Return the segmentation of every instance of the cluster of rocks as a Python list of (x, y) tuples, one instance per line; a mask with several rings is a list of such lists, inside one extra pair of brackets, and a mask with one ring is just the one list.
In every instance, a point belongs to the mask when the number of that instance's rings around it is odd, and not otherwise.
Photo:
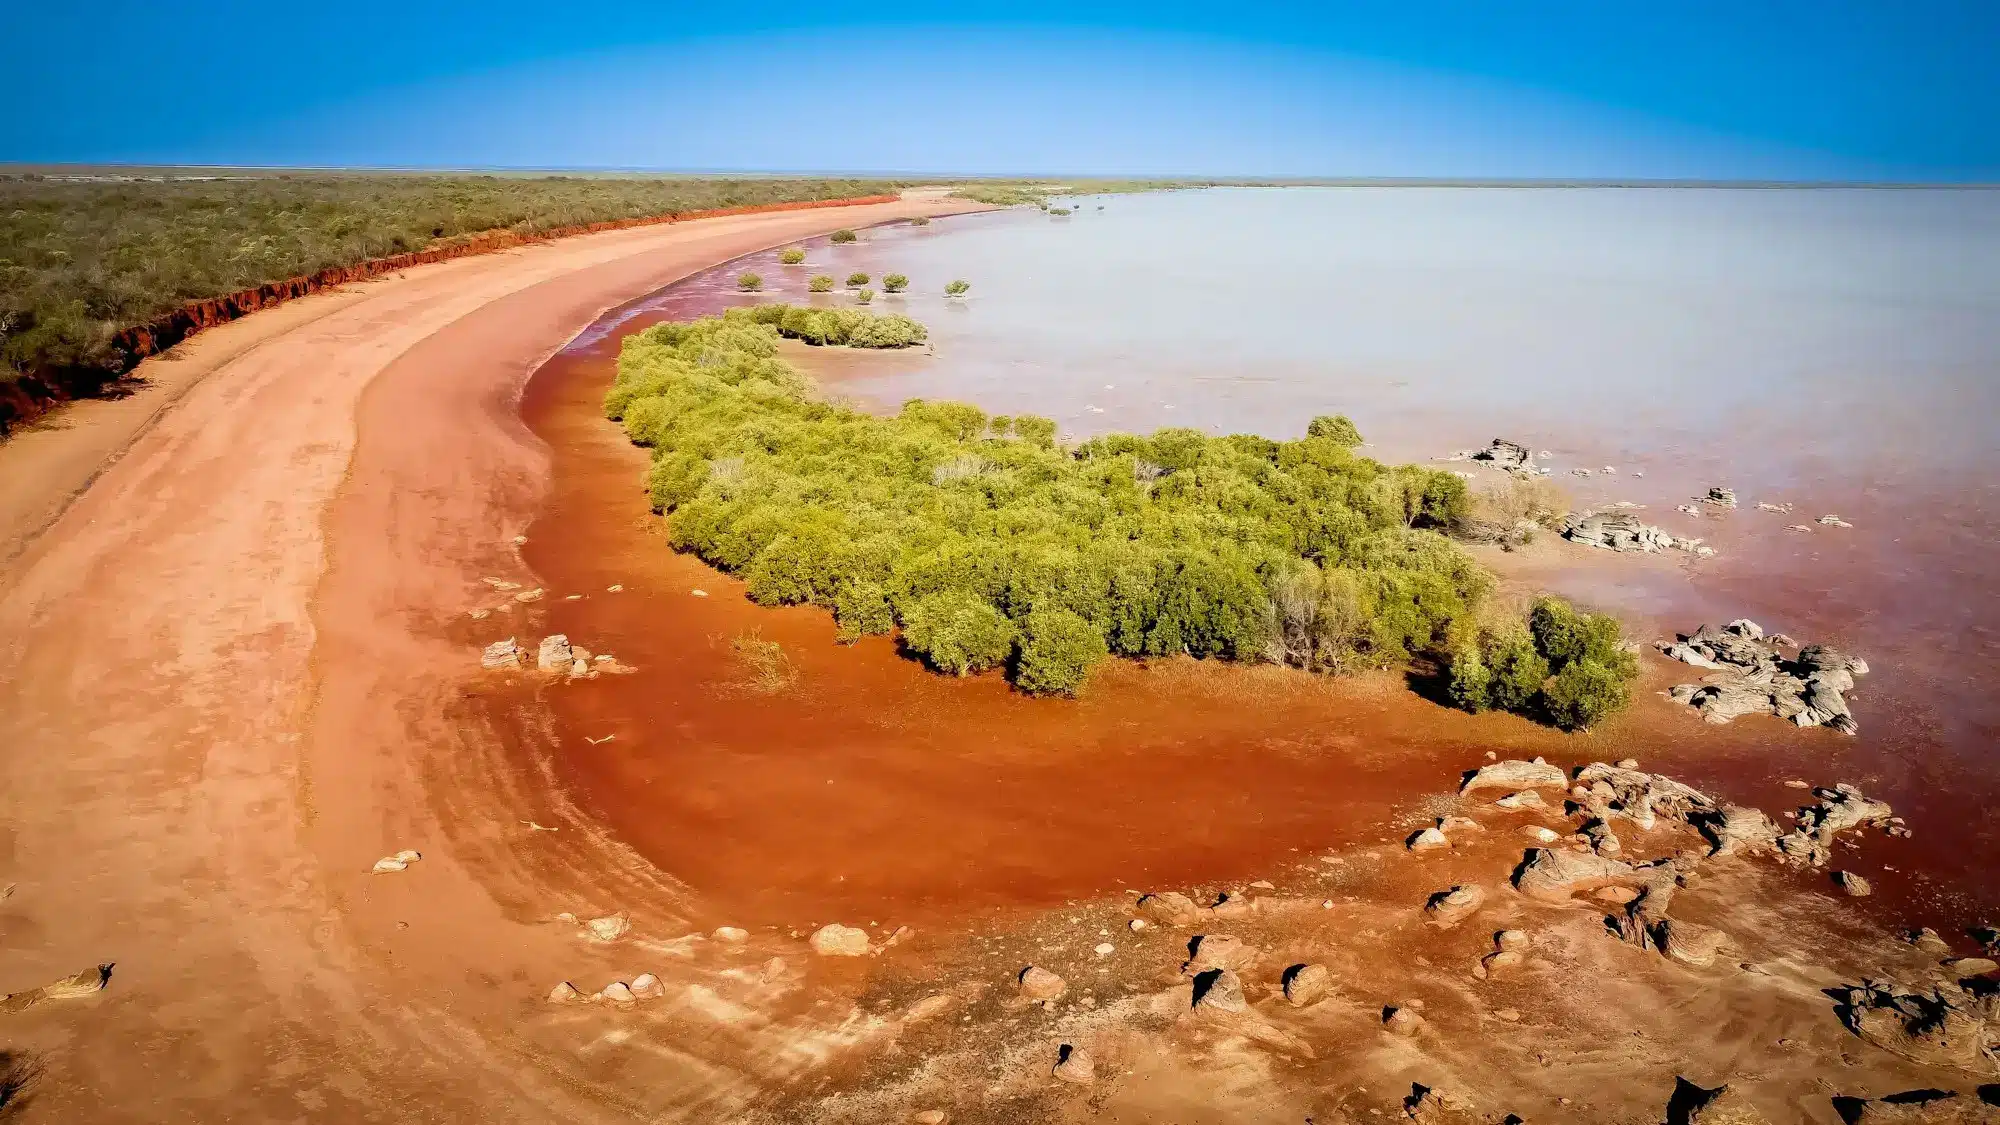
[[(543, 638), (535, 654), (535, 668), (539, 672), (576, 678), (594, 678), (599, 675), (626, 673), (635, 670), (620, 663), (610, 654), (593, 654), (582, 646), (573, 645), (565, 635), (557, 634)], [(482, 667), (489, 670), (521, 670), (524, 666), (526, 653), (513, 637), (487, 645), (482, 654)]]
[(1524, 445), (1496, 437), (1486, 448), (1478, 450), (1464, 450), (1451, 454), (1446, 460), (1453, 461), (1475, 461), (1487, 463), (1521, 477), (1544, 476), (1549, 474), (1548, 468), (1538, 468), (1535, 462), (1535, 454)]
[[(1868, 674), (1867, 662), (1822, 645), (1800, 647), (1784, 634), (1767, 636), (1755, 621), (1739, 619), (1720, 629), (1705, 625), (1695, 632), (1657, 646), (1669, 658), (1714, 672), (1698, 684), (1681, 684), (1670, 690), (1671, 698), (1696, 708), (1708, 723), (1726, 723), (1743, 714), (1770, 713), (1802, 727), (1825, 726), (1852, 735), (1859, 730), (1844, 698), (1857, 676)], [(1797, 648), (1789, 657), (1784, 650)]]
[(1705, 557), (1713, 555), (1715, 550), (1696, 538), (1678, 537), (1662, 528), (1647, 524), (1627, 511), (1597, 512), (1587, 510), (1566, 516), (1561, 535), (1572, 542), (1612, 551), (1652, 553), (1669, 550), (1679, 550)]
[(1702, 497), (1698, 498), (1698, 502), (1725, 509), (1735, 509), (1738, 505), (1738, 501), (1733, 489), (1721, 486), (1712, 486)]
[(614, 980), (595, 993), (585, 994), (568, 981), (561, 982), (549, 993), (548, 1001), (555, 1004), (599, 1003), (621, 1008), (664, 997), (666, 993), (664, 984), (655, 974), (648, 972), (636, 976), (628, 983), (622, 980)]
[[(1911, 989), (1895, 982), (1866, 980), (1845, 990), (1837, 1010), (1844, 1023), (1862, 1039), (1919, 1063), (1990, 1075), (2000, 1071), (2000, 993), (1991, 980), (1975, 980), (1923, 990)], [(1994, 962), (1986, 961), (1983, 965), (1990, 974)]]

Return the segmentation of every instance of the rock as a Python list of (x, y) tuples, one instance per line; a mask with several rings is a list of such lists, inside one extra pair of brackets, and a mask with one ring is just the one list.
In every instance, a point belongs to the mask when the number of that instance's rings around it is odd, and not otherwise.
[(1245, 1011), (1248, 1006), (1240, 980), (1236, 973), (1226, 969), (1210, 969), (1197, 974), (1193, 979), (1193, 1007), (1231, 1013)]
[(1514, 886), (1527, 896), (1547, 901), (1563, 901), (1578, 893), (1594, 890), (1602, 886), (1633, 881), (1635, 876), (1633, 868), (1625, 862), (1593, 854), (1537, 848), (1530, 850), (1513, 877)]
[(1384, 1012), (1383, 1023), (1385, 1029), (1396, 1035), (1407, 1037), (1415, 1037), (1425, 1024), (1422, 1016), (1408, 1007), (1391, 1007)]
[(1510, 760), (1497, 762), (1481, 767), (1461, 785), (1460, 795), (1487, 788), (1504, 788), (1514, 790), (1547, 787), (1562, 788), (1568, 782), (1562, 770), (1539, 759), (1532, 761)]
[(1492, 463), (1497, 467), (1511, 471), (1532, 472), (1535, 467), (1533, 453), (1527, 448), (1517, 443), (1495, 437), (1487, 448), (1470, 454), (1468, 459)]
[(1994, 1065), (1995, 1033), (1991, 1008), (1991, 996), (1982, 1001), (1958, 988), (1914, 991), (1891, 982), (1867, 982), (1845, 990), (1837, 1010), (1843, 1022), (1862, 1039), (1921, 1064), (1954, 1068), (1989, 1075)]
[(1919, 929), (1906, 932), (1903, 936), (1905, 941), (1927, 952), (1949, 952), (1949, 945), (1930, 927), (1924, 927)]
[(1236, 970), (1247, 967), (1258, 957), (1255, 948), (1233, 936), (1221, 934), (1207, 934), (1196, 937), (1191, 943), (1191, 957), (1182, 965), (1182, 976), (1191, 976), (1204, 971), (1221, 968)]
[(1546, 808), (1546, 803), (1538, 791), (1531, 789), (1508, 794), (1494, 802), (1497, 807), (1512, 810)]
[(1668, 1125), (1772, 1125), (1770, 1119), (1757, 1109), (1739, 1089), (1727, 1084), (1712, 1090), (1706, 1090), (1680, 1077), (1667, 1111)]
[(1669, 696), (1699, 709), (1706, 722), (1724, 723), (1745, 714), (1770, 713), (1800, 726), (1826, 726), (1850, 734), (1858, 729), (1842, 694), (1852, 688), (1855, 676), (1866, 674), (1867, 663), (1822, 646), (1806, 646), (1788, 659), (1779, 650), (1790, 645), (1790, 638), (1774, 636), (1767, 639), (1758, 624), (1741, 618), (1720, 630), (1706, 626), (1661, 648), (1670, 657), (1717, 671), (1699, 685), (1676, 685)]
[(1220, 918), (1237, 918), (1246, 916), (1255, 912), (1256, 906), (1253, 901), (1239, 894), (1225, 894), (1219, 896), (1218, 901), (1206, 909), (1209, 915)]
[(1691, 966), (1702, 967), (1710, 965), (1727, 940), (1727, 934), (1711, 927), (1675, 919), (1667, 919), (1658, 923), (1653, 930), (1654, 940), (1662, 953), (1671, 959)]
[(1616, 886), (1607, 886), (1593, 892), (1591, 897), (1599, 901), (1614, 905), (1627, 905), (1638, 897), (1638, 892), (1630, 887)]
[(1434, 826), (1425, 828), (1412, 835), (1405, 843), (1409, 851), (1423, 851), (1449, 847), (1449, 841), (1441, 830)]
[(1519, 951), (1509, 949), (1496, 951), (1485, 956), (1480, 963), (1480, 977), (1490, 979), (1519, 968), (1525, 961), (1525, 955)]
[(1739, 505), (1733, 489), (1720, 486), (1714, 486), (1709, 488), (1704, 496), (1699, 498), (1700, 502), (1728, 509), (1734, 509)]
[(630, 922), (624, 917), (620, 915), (595, 918), (583, 923), (587, 938), (600, 942), (612, 942), (626, 934), (630, 928)]
[(1483, 826), (1471, 818), (1463, 816), (1453, 815), (1439, 818), (1436, 825), (1439, 830), (1448, 834), (1454, 833), (1475, 832), (1485, 831)]
[(1032, 965), (1025, 968), (1018, 974), (1017, 983), (1019, 994), (1030, 1001), (1051, 1001), (1059, 998), (1065, 993), (1067, 986), (1063, 978), (1048, 970)]
[(1583, 829), (1583, 834), (1596, 854), (1606, 857), (1614, 857), (1622, 853), (1622, 844), (1604, 820), (1594, 820)]
[(1978, 1093), (1970, 1095), (1938, 1089), (1921, 1089), (1892, 1094), (1875, 1100), (1835, 1099), (1836, 1104), (1847, 1102), (1842, 1118), (1851, 1125), (2000, 1125), (2000, 1089), (1985, 1087)]
[(1149, 928), (1149, 924), (1145, 919), (1139, 918), (1135, 918), (1128, 921), (1128, 929), (1134, 932), (1142, 932)]
[(552, 673), (565, 671), (574, 663), (571, 647), (566, 636), (558, 634), (545, 637), (540, 644), (537, 657), (537, 667), (539, 671)]
[(1250, 889), (1269, 891), (1273, 891), (1276, 889), (1274, 884), (1267, 880), (1260, 879), (1249, 884)]
[(1105, 942), (1095, 946), (1093, 952), (1102, 957), (1109, 956), (1115, 952), (1115, 946), (1109, 942)]
[(598, 995), (599, 1000), (618, 1005), (628, 1005), (636, 1003), (636, 998), (630, 987), (623, 982), (615, 981), (603, 988)]
[(406, 849), (387, 857), (377, 860), (371, 869), (371, 873), (386, 873), (404, 871), (411, 864), (421, 859), (421, 854), (414, 850)]
[(482, 657), (482, 667), (486, 669), (518, 669), (521, 665), (521, 650), (513, 637), (491, 643), (484, 649)]
[(1541, 826), (1527, 826), (1522, 829), (1524, 835), (1541, 843), (1552, 843), (1559, 839), (1559, 834), (1548, 828)]
[(871, 952), (869, 936), (865, 930), (836, 923), (829, 923), (818, 930), (810, 937), (809, 944), (815, 953), (826, 956), (862, 956)]
[(1827, 514), (1818, 518), (1816, 522), (1822, 525), (1844, 528), (1852, 528), (1853, 525), (1835, 514)]
[(1779, 834), (1777, 827), (1761, 810), (1728, 803), (1713, 815), (1699, 819), (1697, 826), (1711, 843), (1711, 855), (1720, 856), (1735, 854), (1740, 851), (1765, 852), (1773, 848)]
[(571, 663), (567, 673), (572, 677), (588, 677), (591, 673), (591, 665), (589, 661), (584, 659), (575, 659)]
[(1422, 1125), (1482, 1125), (1493, 1118), (1480, 1115), (1462, 1098), (1448, 1095), (1419, 1083), (1412, 1083), (1412, 1093), (1402, 1102), (1405, 1117)]
[(749, 936), (746, 930), (732, 926), (722, 926), (713, 931), (711, 936), (716, 940), (732, 944), (744, 942)]
[(911, 1120), (917, 1125), (942, 1125), (948, 1119), (944, 1111), (936, 1109), (927, 1109), (913, 1114)]
[(657, 976), (651, 973), (643, 973), (633, 979), (629, 987), (633, 996), (641, 1000), (657, 999), (665, 995), (665, 986)]
[(1094, 1059), (1086, 1048), (1063, 1043), (1059, 1048), (1057, 1062), (1052, 1072), (1054, 1077), (1065, 1082), (1078, 1085), (1091, 1085), (1095, 1080)]
[(1820, 803), (1799, 809), (1794, 829), (1776, 840), (1780, 853), (1792, 864), (1818, 866), (1826, 864), (1838, 832), (1869, 826), (1892, 829), (1893, 810), (1887, 803), (1867, 798), (1851, 785), (1840, 784), (1832, 788), (1816, 788), (1813, 792)]
[(1198, 916), (1198, 909), (1191, 899), (1182, 893), (1169, 891), (1144, 895), (1137, 901), (1136, 909), (1147, 920), (1160, 925), (1183, 927), (1193, 924)]
[(1451, 927), (1475, 913), (1485, 901), (1486, 893), (1483, 888), (1475, 885), (1459, 885), (1432, 895), (1425, 906), (1430, 922), (1444, 928)]
[(576, 989), (572, 983), (566, 981), (560, 983), (552, 989), (547, 998), (549, 1003), (569, 1003), (581, 1001), (583, 997), (580, 991)]
[(545, 592), (541, 587), (516, 593), (513, 597), (515, 601), (521, 603), (531, 603), (539, 600), (544, 596)]
[(1600, 513), (1585, 511), (1567, 516), (1560, 532), (1566, 540), (1586, 546), (1620, 552), (1653, 553), (1666, 550), (1694, 551), (1700, 544), (1699, 540), (1674, 536), (1671, 532), (1657, 526), (1646, 524), (1637, 517), (1627, 512)]
[(1286, 1000), (1294, 1007), (1304, 1007), (1316, 1002), (1330, 993), (1332, 988), (1331, 972), (1323, 965), (1315, 963), (1293, 965), (1287, 969), (1280, 980)]
[(1832, 874), (1833, 881), (1850, 897), (1865, 897), (1872, 894), (1872, 885), (1866, 878), (1856, 873), (1845, 871), (1837, 871)]
[(2000, 969), (2000, 964), (1993, 959), (1982, 957), (1965, 957), (1942, 962), (1947, 972), (1958, 978), (1963, 979), (1991, 974)]

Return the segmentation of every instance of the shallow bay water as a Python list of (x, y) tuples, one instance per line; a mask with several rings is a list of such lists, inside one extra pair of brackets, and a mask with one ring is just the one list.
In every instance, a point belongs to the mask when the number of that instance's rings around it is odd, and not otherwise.
[[(1880, 887), (1874, 908), (1901, 919), (1959, 924), (2000, 908), (2000, 844), (1981, 810), (2000, 797), (2000, 712), (1990, 688), (2000, 670), (2000, 440), (2000, 193), (1976, 191), (1385, 189), (1215, 190), (1087, 199), (1071, 218), (1017, 210), (878, 229), (848, 248), (813, 243), (803, 268), (760, 255), (698, 276), (612, 313), (534, 377), (523, 412), (555, 451), (555, 489), (527, 556), (554, 591), (589, 593), (549, 611), (571, 638), (639, 665), (641, 673), (551, 691), (567, 781), (623, 838), (727, 911), (791, 924), (858, 912), (910, 917), (1054, 902), (1131, 887), (1249, 879), (1327, 846), (1381, 838), (1384, 818), (1449, 784), (1487, 748), (1572, 760), (1629, 753), (1776, 813), (1797, 802), (1781, 778), (1856, 782), (1912, 817), (1915, 842), (1868, 841), (1862, 866)], [(1602, 733), (1570, 740), (1505, 716), (1460, 717), (1386, 684), (1306, 685), (1273, 670), (1119, 668), (1080, 704), (1022, 700), (994, 681), (947, 682), (896, 658), (885, 641), (838, 648), (823, 613), (749, 607), (733, 583), (666, 549), (636, 487), (642, 461), (595, 412), (622, 334), (751, 300), (804, 300), (807, 276), (907, 273), (913, 292), (875, 302), (931, 326), (934, 355), (845, 361), (834, 390), (883, 407), (913, 396), (966, 398), (996, 413), (1045, 413), (1069, 435), (1170, 425), (1295, 437), (1315, 413), (1349, 413), (1383, 460), (1422, 460), (1504, 435), (1544, 451), (1578, 505), (1639, 502), (1647, 519), (1716, 545), (1715, 559), (1667, 562), (1548, 552), (1506, 563), (1517, 576), (1621, 613), (1643, 637), (1739, 616), (1867, 655), (1874, 670), (1852, 697), (1863, 732), (1853, 739), (1752, 718), (1718, 729), (1653, 696)], [(750, 631), (785, 645), (796, 680), (772, 695), (750, 686), (730, 641)], [(1713, 483), (1736, 488), (1741, 510), (1697, 519), (1674, 510)], [(736, 294), (732, 278), (747, 267), (768, 281), (761, 297)], [(968, 300), (940, 296), (952, 276), (973, 282)], [(1693, 678), (1655, 664), (1652, 687)]]

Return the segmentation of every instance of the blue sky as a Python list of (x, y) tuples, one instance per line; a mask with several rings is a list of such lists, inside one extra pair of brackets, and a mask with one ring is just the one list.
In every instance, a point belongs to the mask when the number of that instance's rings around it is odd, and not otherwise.
[(1001, 5), (975, 0), (932, 6), (811, 3), (695, 6), (618, 1), (286, 4), (263, 2), (41, 4), (3, 0), (10, 60), (0, 78), (11, 111), (0, 115), (0, 160), (1081, 174), (1468, 176), (2000, 180), (2000, 0), (1710, 2), (1405, 0), (1369, 3)]

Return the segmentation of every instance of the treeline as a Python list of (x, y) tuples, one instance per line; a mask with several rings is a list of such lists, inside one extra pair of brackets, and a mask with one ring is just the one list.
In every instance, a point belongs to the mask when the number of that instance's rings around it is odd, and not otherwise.
[[(1019, 689), (1038, 694), (1074, 694), (1102, 658), (1172, 655), (1272, 661), (1326, 673), (1405, 664), (1420, 657), (1442, 662), (1480, 645), (1492, 578), (1445, 534), (1468, 516), (1471, 500), (1459, 476), (1418, 466), (1388, 466), (1355, 452), (1362, 438), (1345, 417), (1319, 417), (1296, 442), (1168, 428), (1146, 436), (1115, 434), (1064, 447), (1047, 417), (991, 417), (969, 404), (913, 400), (887, 419), (821, 400), (808, 380), (776, 355), (777, 339), (832, 311), (769, 305), (646, 330), (626, 339), (606, 411), (655, 456), (647, 481), (655, 508), (670, 515), (671, 544), (746, 580), (750, 598), (766, 605), (809, 603), (831, 610), (844, 637), (898, 632), (905, 651), (940, 671), (962, 675), (1003, 666)], [(867, 313), (839, 309), (851, 338), (874, 338)], [(1542, 708), (1539, 694), (1518, 709)]]
[(32, 370), (83, 368), (118, 362), (110, 347), (114, 334), (188, 304), (326, 269), (424, 249), (500, 229), (526, 235), (585, 224), (722, 208), (866, 196), (911, 186), (903, 181), (853, 179), (301, 174), (158, 181), (80, 182), (38, 177), (0, 177), (0, 380)]

